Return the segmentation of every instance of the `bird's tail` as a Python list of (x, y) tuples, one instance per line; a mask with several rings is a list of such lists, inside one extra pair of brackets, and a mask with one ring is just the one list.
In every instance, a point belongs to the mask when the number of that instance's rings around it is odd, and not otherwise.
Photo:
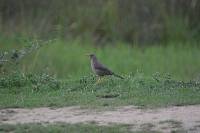
[(112, 74), (115, 75), (113, 76), (123, 79), (125, 78), (121, 76), (116, 74)]

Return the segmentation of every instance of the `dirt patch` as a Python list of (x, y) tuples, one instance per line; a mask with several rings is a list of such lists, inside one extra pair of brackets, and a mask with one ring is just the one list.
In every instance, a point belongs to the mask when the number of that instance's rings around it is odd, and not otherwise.
[(132, 125), (131, 130), (153, 130), (165, 132), (171, 132), (177, 130), (184, 130), (196, 133), (200, 131), (199, 120), (200, 122), (200, 105), (195, 105), (197, 106), (192, 106), (172, 107), (156, 109), (140, 109), (133, 106), (129, 106), (119, 107), (114, 110), (106, 111), (101, 111), (86, 109), (82, 109), (79, 107), (74, 107), (54, 108), (56, 109), (49, 108), (45, 108), (23, 109), (0, 109), (0, 124), (6, 124), (29, 123), (55, 123), (59, 122), (72, 123), (84, 123), (93, 122), (97, 123), (101, 125), (118, 124), (125, 124)]

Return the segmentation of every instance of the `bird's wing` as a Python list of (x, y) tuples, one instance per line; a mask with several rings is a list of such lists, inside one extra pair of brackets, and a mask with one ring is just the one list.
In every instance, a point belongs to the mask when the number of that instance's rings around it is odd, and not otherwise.
[(102, 71), (105, 75), (112, 75), (113, 73), (113, 72), (104, 66), (103, 65), (99, 65), (94, 68), (98, 70), (98, 71)]

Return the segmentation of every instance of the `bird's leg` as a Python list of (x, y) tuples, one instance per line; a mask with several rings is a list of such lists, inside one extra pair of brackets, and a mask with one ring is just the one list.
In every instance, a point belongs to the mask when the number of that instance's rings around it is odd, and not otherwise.
[(105, 78), (100, 76), (99, 77), (95, 84), (98, 84), (102, 82)]
[(102, 79), (99, 75), (98, 79), (95, 84), (99, 84), (102, 80)]
[(95, 84), (99, 84), (101, 79), (101, 77), (98, 77), (98, 79)]

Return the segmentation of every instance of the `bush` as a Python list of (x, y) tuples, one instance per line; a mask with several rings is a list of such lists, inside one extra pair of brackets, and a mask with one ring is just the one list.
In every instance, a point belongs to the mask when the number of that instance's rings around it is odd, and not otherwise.
[[(62, 38), (88, 38), (88, 37), (97, 43), (104, 42), (111, 42), (118, 40), (134, 43), (149, 42), (147, 43), (158, 41), (171, 41), (172, 38), (181, 42), (184, 37), (187, 40), (199, 39), (200, 2), (197, 0), (166, 0), (162, 1), (156, 0), (108, 0), (83, 0), (62, 0), (58, 1), (50, 0), (42, 0), (44, 1), (36, 0), (29, 1), (23, 0), (18, 1), (10, 0), (1, 0), (0, 11), (1, 9), (0, 20), (0, 32), (4, 33), (8, 35), (15, 33), (23, 36), (49, 38), (55, 37)], [(171, 37), (175, 34), (175, 39)]]

